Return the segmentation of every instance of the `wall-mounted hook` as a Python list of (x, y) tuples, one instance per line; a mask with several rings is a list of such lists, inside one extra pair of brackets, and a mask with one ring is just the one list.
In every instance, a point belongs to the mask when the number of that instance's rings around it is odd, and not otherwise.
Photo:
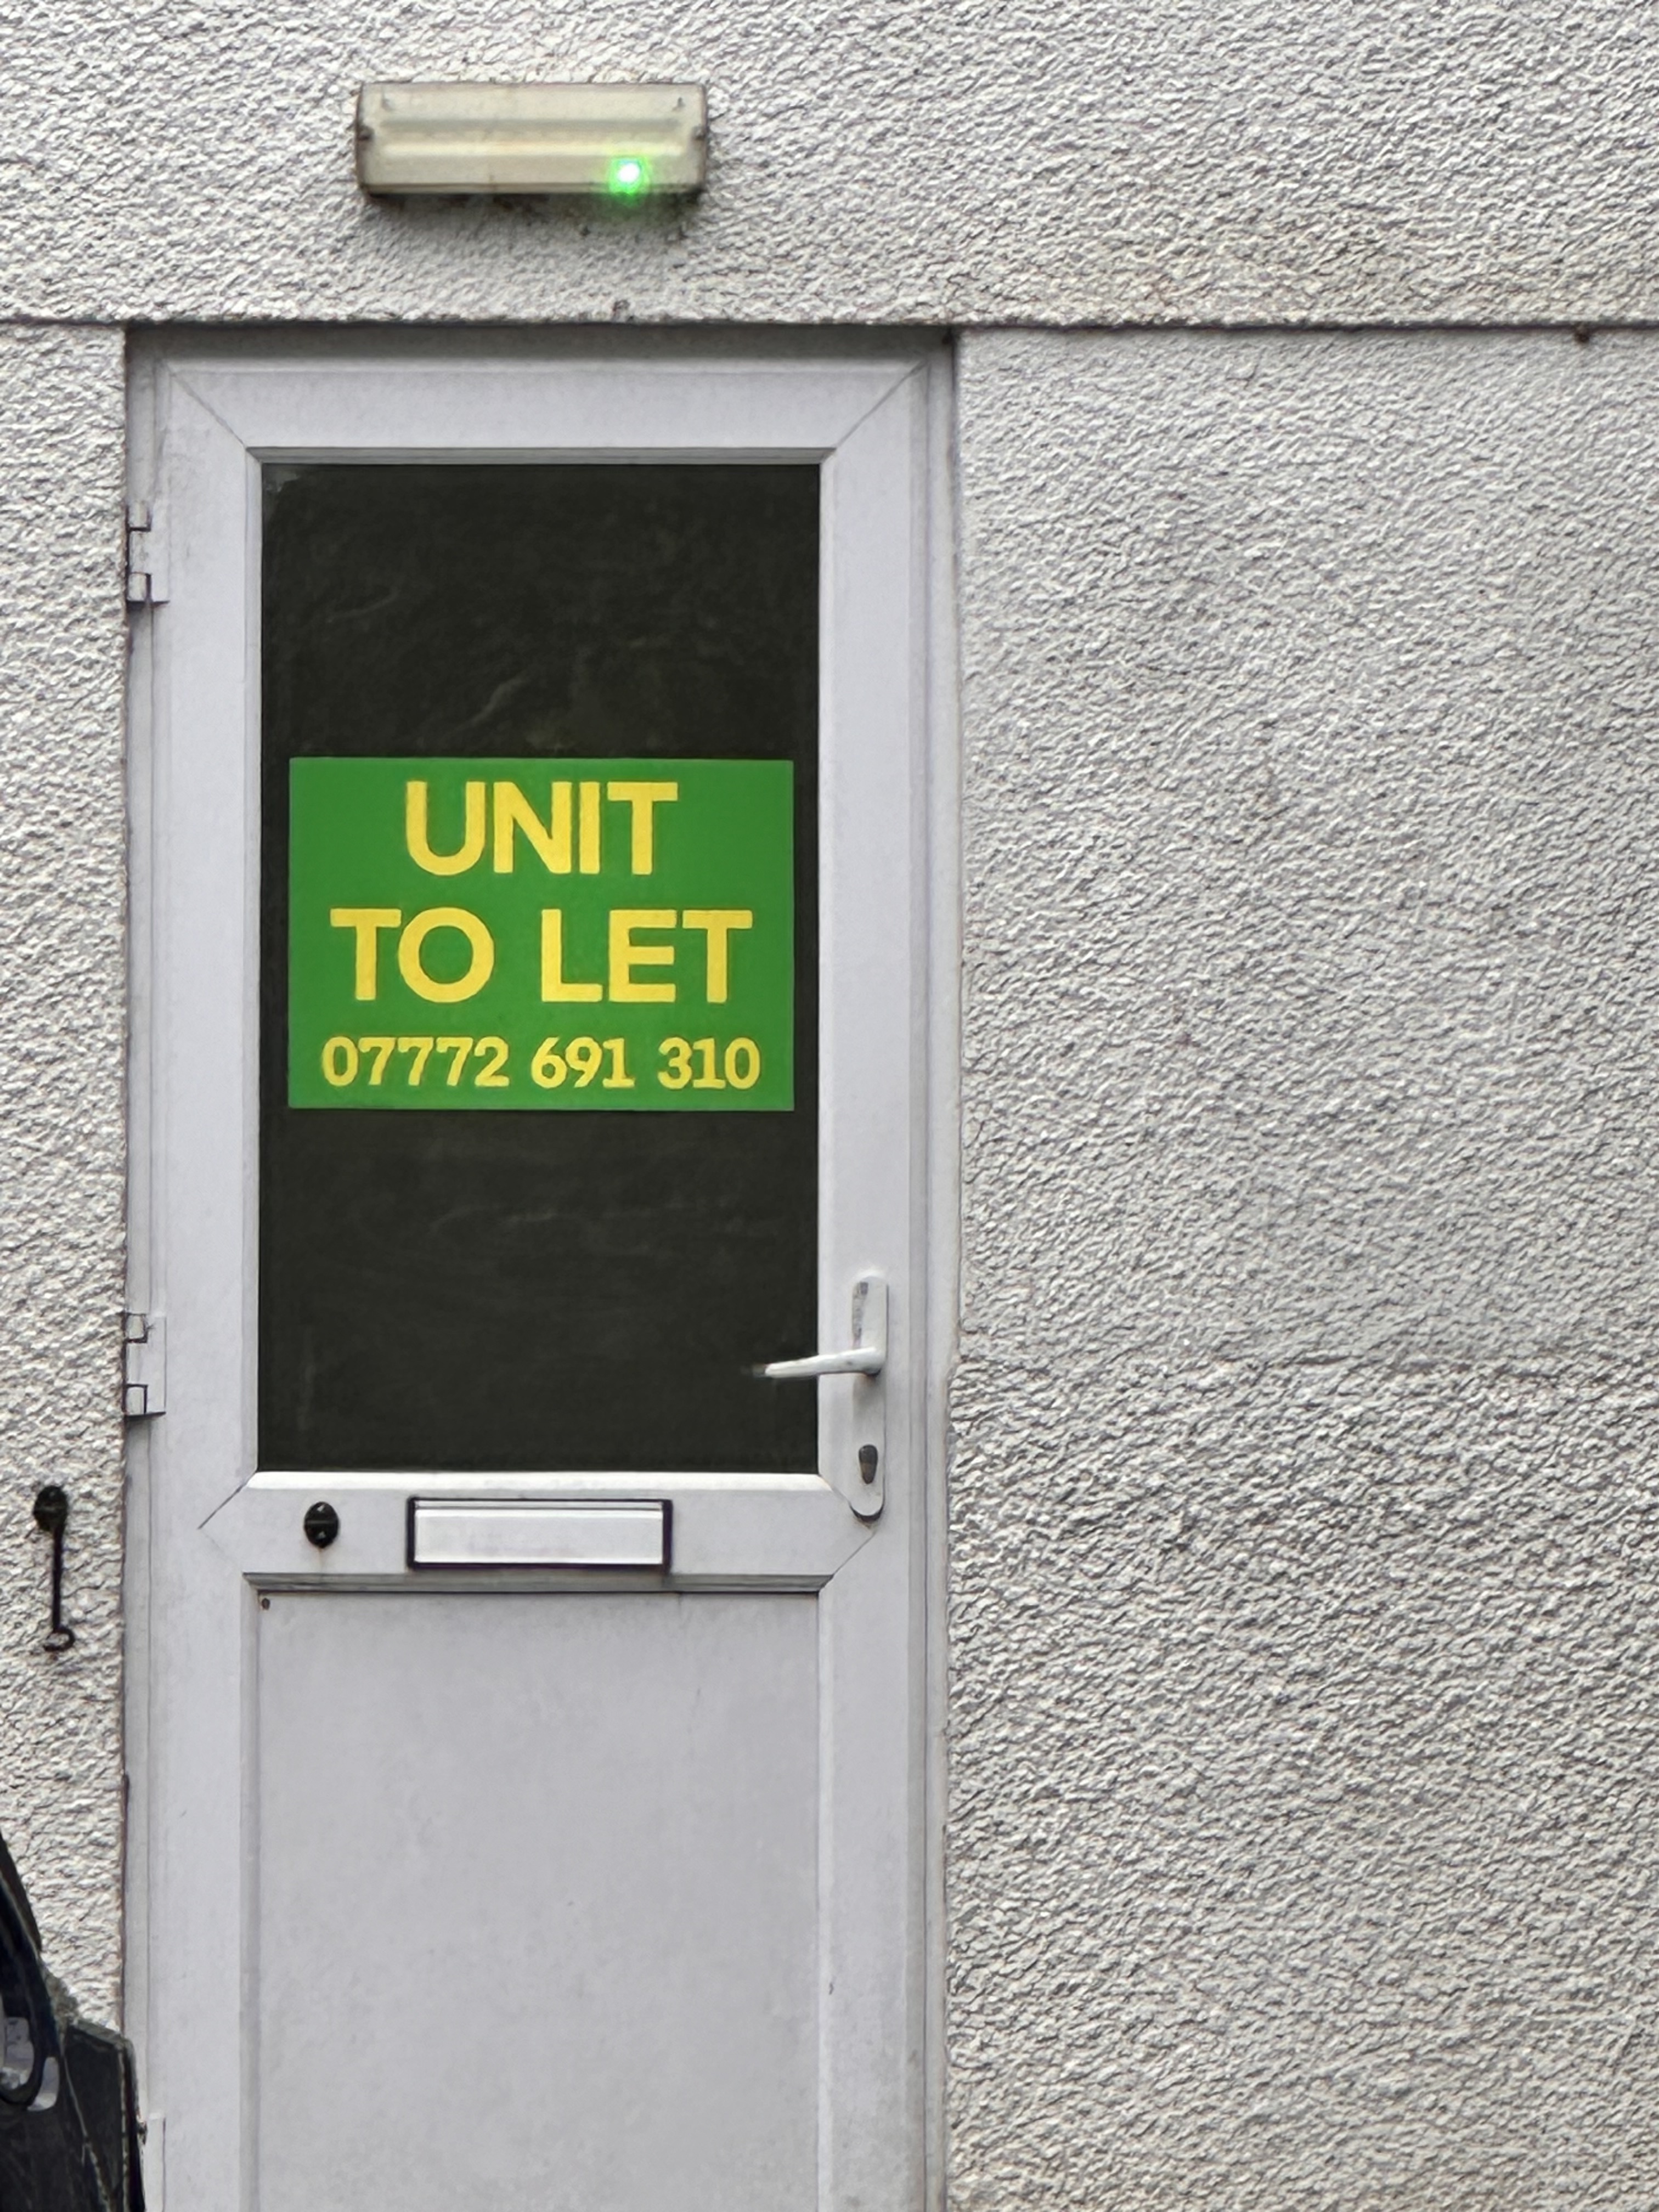
[(63, 1621), (62, 1600), (64, 1533), (70, 1510), (67, 1493), (57, 1484), (47, 1484), (38, 1491), (33, 1505), (33, 1517), (37, 1527), (52, 1537), (51, 1600), (51, 1625), (43, 1648), (56, 1653), (69, 1649), (75, 1642), (74, 1632)]

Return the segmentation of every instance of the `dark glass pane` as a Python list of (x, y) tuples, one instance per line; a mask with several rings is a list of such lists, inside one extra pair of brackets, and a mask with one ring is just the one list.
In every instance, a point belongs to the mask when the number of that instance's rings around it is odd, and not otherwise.
[[(754, 1362), (811, 1350), (816, 1333), (817, 471), (799, 465), (273, 466), (266, 471), (264, 571), (260, 1458), (264, 1466), (338, 1468), (804, 1470), (815, 1465), (814, 1392), (754, 1380)], [(791, 759), (796, 789), (796, 1107), (788, 1113), (384, 1112), (293, 1109), (285, 1103), (289, 763), (301, 755)]]

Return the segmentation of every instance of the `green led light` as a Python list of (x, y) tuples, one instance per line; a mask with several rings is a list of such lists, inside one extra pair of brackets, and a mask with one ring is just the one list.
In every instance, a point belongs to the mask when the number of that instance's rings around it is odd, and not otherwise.
[(643, 159), (634, 155), (620, 155), (611, 162), (607, 177), (607, 188), (613, 196), (633, 197), (643, 191), (648, 185), (648, 168)]

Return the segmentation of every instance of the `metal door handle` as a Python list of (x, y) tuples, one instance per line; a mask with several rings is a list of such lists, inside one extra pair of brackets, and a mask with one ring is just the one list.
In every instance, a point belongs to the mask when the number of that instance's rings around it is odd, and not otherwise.
[(861, 1278), (854, 1285), (852, 1304), (852, 1345), (848, 1349), (769, 1363), (757, 1370), (764, 1377), (775, 1380), (809, 1379), (842, 1375), (873, 1376), (884, 1371), (887, 1346), (887, 1286), (884, 1278), (873, 1273)]

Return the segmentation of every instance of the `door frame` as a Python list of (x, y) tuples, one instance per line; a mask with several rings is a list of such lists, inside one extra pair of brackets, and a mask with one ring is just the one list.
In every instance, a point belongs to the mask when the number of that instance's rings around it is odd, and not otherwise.
[[(890, 1713), (906, 1761), (903, 1820), (874, 1850), (830, 1850), (835, 1880), (866, 1893), (865, 1925), (902, 1932), (902, 1985), (881, 2016), (824, 2011), (819, 2212), (854, 2203), (886, 2212), (943, 2205), (945, 1407), (957, 1316), (958, 913), (950, 352), (934, 336), (357, 331), (150, 335), (131, 351), (129, 488), (146, 549), (149, 596), (135, 611), (130, 700), (131, 1007), (128, 1307), (174, 1320), (171, 1413), (130, 1426), (126, 1638), (129, 1809), (125, 1993), (152, 2124), (146, 2163), (161, 2212), (252, 2204), (250, 2052), (222, 2051), (226, 2003), (243, 2017), (242, 1950), (252, 1893), (250, 1782), (242, 1762), (240, 1801), (198, 1802), (179, 1778), (225, 1771), (226, 1728), (242, 1736), (252, 1693), (250, 1618), (181, 1618), (181, 1559), (207, 1542), (206, 1524), (253, 1474), (258, 1030), (250, 1017), (241, 1032), (241, 1218), (211, 1231), (240, 1242), (241, 1299), (185, 1316), (191, 1259), (178, 1233), (178, 1110), (166, 1104), (186, 979), (170, 921), (173, 873), (156, 822), (191, 823), (190, 803), (168, 785), (184, 669), (169, 620), (173, 574), (201, 575), (203, 516), (220, 559), (241, 557), (226, 621), (189, 641), (189, 677), (242, 702), (242, 780), (258, 745), (258, 462), (267, 459), (823, 459), (823, 721), (880, 703), (849, 644), (878, 596), (903, 595), (906, 658), (880, 678), (904, 688), (902, 861), (910, 876), (908, 1127), (886, 1134), (902, 1153), (911, 1347), (887, 1418), (915, 1472), (895, 1505), (905, 1516), (905, 1650), (866, 1654), (856, 1696)], [(206, 798), (191, 834), (230, 837), (224, 882), (240, 885), (221, 939), (194, 950), (205, 999), (257, 1007), (258, 807), (227, 823)], [(239, 1378), (215, 1437), (191, 1436), (192, 1376), (217, 1358)], [(820, 1239), (821, 1341), (841, 1341), (843, 1285), (859, 1265), (829, 1232)], [(207, 2135), (241, 2144), (234, 2172), (179, 2112), (168, 2143), (168, 2104), (193, 2074), (198, 2113), (210, 2073), (218, 2111)], [(239, 1887), (181, 1916), (179, 1890), (234, 1856)], [(824, 887), (836, 881), (833, 746), (824, 745)], [(858, 533), (874, 513), (890, 533), (873, 569)], [(834, 1440), (836, 1394), (821, 1389), (821, 1429)], [(151, 1970), (155, 1945), (173, 1961), (165, 1977)], [(857, 1900), (836, 1924), (860, 1924)]]

